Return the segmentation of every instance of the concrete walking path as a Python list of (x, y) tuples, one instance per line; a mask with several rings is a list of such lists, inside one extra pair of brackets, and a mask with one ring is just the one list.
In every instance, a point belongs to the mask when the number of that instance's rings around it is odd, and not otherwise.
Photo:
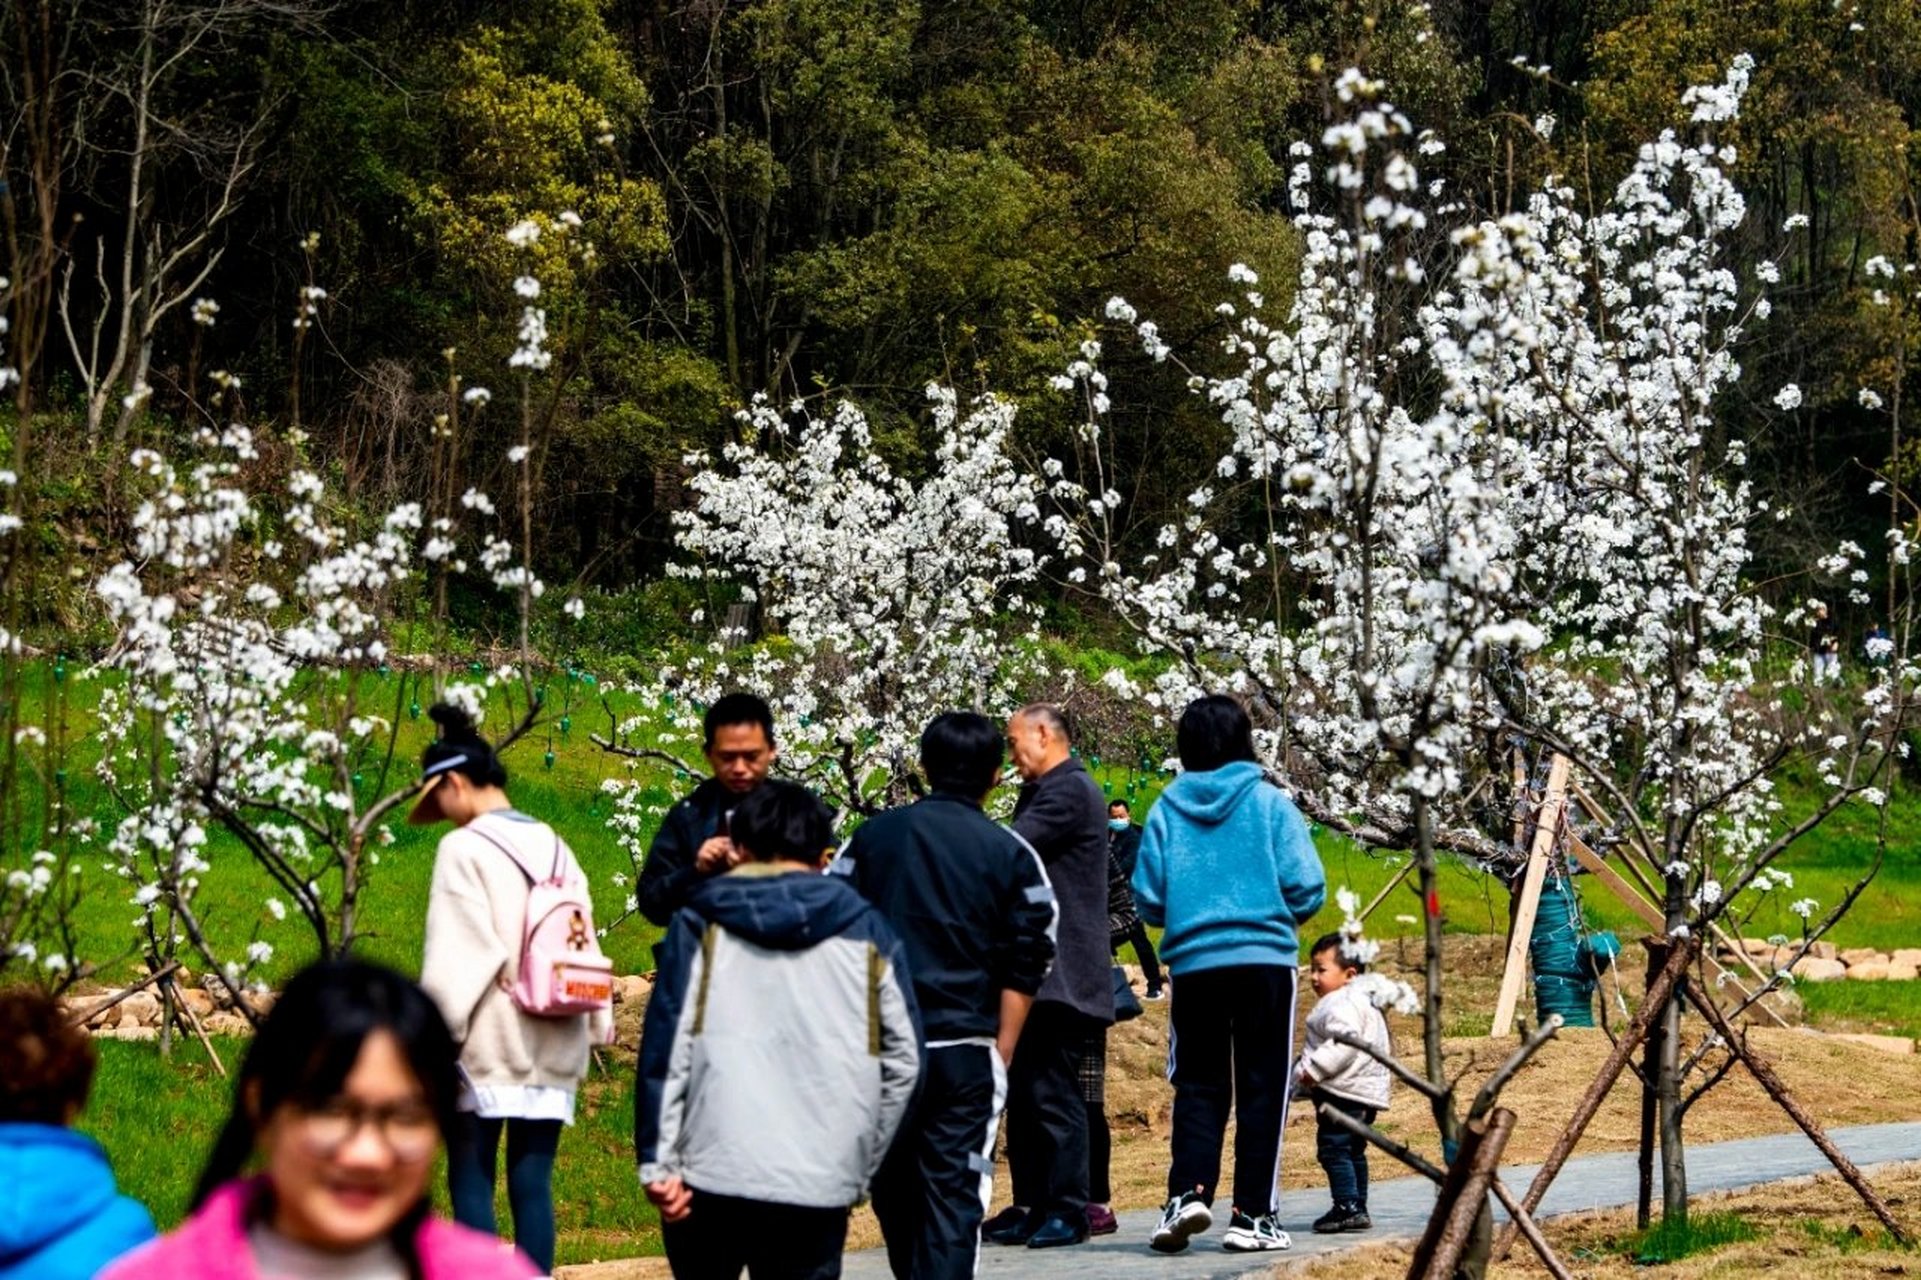
[[(1334, 1236), (1315, 1236), (1307, 1226), (1328, 1207), (1324, 1187), (1289, 1190), (1282, 1197), (1282, 1220), (1294, 1240), (1291, 1250), (1252, 1254), (1229, 1254), (1219, 1247), (1227, 1210), (1224, 1203), (1214, 1226), (1180, 1255), (1157, 1255), (1146, 1246), (1159, 1210), (1131, 1210), (1119, 1214), (1120, 1231), (1077, 1247), (1047, 1250), (984, 1246), (979, 1274), (1049, 1280), (1210, 1280), (1271, 1270), (1291, 1260), (1317, 1258), (1373, 1242), (1418, 1238), (1432, 1209), (1435, 1191), (1423, 1178), (1408, 1176), (1375, 1180), (1370, 1195), (1372, 1231)], [(1689, 1147), (1688, 1172), (1690, 1195), (1737, 1189), (1832, 1171), (1832, 1166), (1803, 1134), (1798, 1132)], [(1637, 1191), (1636, 1157), (1632, 1151), (1575, 1157), (1568, 1162), (1548, 1192), (1540, 1217), (1632, 1205)], [(1844, 1152), (1860, 1166), (1921, 1159), (1921, 1122), (1837, 1128), (1828, 1132)], [(889, 1280), (884, 1252), (868, 1250), (848, 1255), (843, 1274), (850, 1280)], [(1502, 1171), (1503, 1180), (1520, 1197), (1539, 1166), (1507, 1166)], [(1377, 1174), (1399, 1166), (1377, 1151), (1370, 1153), (1370, 1168)]]

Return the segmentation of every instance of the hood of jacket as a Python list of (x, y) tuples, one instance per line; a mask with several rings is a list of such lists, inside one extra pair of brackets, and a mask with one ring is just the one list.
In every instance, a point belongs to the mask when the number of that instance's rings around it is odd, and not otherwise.
[(96, 1217), (118, 1197), (106, 1154), (92, 1138), (60, 1127), (22, 1123), (0, 1125), (0, 1185), (8, 1189), (0, 1199), (0, 1269)]
[(866, 901), (844, 879), (771, 864), (750, 863), (704, 882), (694, 893), (689, 904), (699, 915), (741, 938), (771, 949), (800, 950), (841, 934), (868, 908)]
[(1249, 792), (1264, 783), (1264, 771), (1254, 762), (1234, 762), (1214, 770), (1183, 773), (1165, 788), (1158, 803), (1166, 805), (1189, 822), (1204, 826), (1218, 825), (1230, 816)]

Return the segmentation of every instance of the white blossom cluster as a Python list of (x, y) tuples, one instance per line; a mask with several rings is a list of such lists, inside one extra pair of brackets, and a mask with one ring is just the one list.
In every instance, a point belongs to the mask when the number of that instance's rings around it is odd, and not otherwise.
[[(921, 476), (902, 475), (876, 450), (870, 425), (857, 407), (843, 403), (825, 418), (760, 399), (739, 416), (743, 442), (728, 446), (720, 459), (692, 456), (694, 504), (678, 516), (677, 540), (690, 561), (676, 572), (736, 587), (757, 608), (764, 639), (747, 647), (738, 635), (722, 635), (635, 691), (672, 724), (663, 743), (697, 763), (704, 706), (731, 689), (759, 693), (774, 707), (781, 772), (805, 781), (846, 816), (906, 799), (907, 778), (917, 766), (919, 734), (933, 714), (962, 707), (1002, 715), (1014, 705), (1021, 655), (1019, 619), (1033, 616), (1025, 594), (1045, 564), (1022, 536), (1039, 518), (1040, 483), (1017, 468), (1007, 450), (1015, 409), (992, 396), (963, 406), (951, 388), (927, 389), (939, 441)], [(634, 774), (609, 784), (616, 801), (610, 827), (639, 864), (657, 804), (647, 800), (655, 768), (637, 760)], [(620, 742), (638, 746), (654, 721), (621, 725)]]

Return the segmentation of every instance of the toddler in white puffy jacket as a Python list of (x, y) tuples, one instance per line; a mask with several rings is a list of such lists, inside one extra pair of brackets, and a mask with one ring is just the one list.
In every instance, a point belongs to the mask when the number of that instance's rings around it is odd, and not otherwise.
[(1319, 999), (1307, 1020), (1304, 1046), (1296, 1071), (1296, 1090), (1316, 1104), (1318, 1160), (1327, 1174), (1334, 1203), (1331, 1210), (1313, 1223), (1315, 1233), (1329, 1233), (1366, 1230), (1372, 1226), (1367, 1210), (1368, 1171), (1365, 1139), (1322, 1118), (1319, 1108), (1326, 1104), (1370, 1125), (1388, 1104), (1389, 1072), (1376, 1058), (1334, 1038), (1337, 1032), (1368, 1044), (1385, 1055), (1391, 1048), (1385, 1019), (1362, 984), (1352, 982), (1366, 966), (1343, 952), (1341, 934), (1329, 934), (1313, 943), (1309, 979)]

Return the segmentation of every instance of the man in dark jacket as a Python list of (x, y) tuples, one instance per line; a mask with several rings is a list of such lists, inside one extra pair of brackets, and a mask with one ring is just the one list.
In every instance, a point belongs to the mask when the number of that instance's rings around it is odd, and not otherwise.
[(901, 1280), (969, 1280), (977, 1262), (981, 1220), (991, 1193), (992, 1153), (997, 1119), (1005, 1097), (1006, 1072), (1031, 1004), (1053, 961), (1056, 914), (1053, 894), (1040, 860), (1020, 838), (985, 816), (980, 804), (998, 781), (1003, 739), (993, 722), (973, 712), (949, 712), (933, 719), (921, 736), (921, 762), (933, 794), (915, 804), (883, 813), (862, 825), (834, 865), (891, 921), (903, 944), (926, 1040), (922, 1087), (874, 1185), (873, 1203), (886, 1239), (892, 1271)]
[(777, 753), (771, 709), (761, 697), (739, 692), (725, 695), (710, 706), (704, 716), (704, 753), (714, 774), (669, 810), (651, 845), (635, 891), (641, 914), (655, 925), (665, 927), (701, 883), (742, 861), (727, 831), (728, 814), (764, 781)]
[(1072, 754), (1067, 720), (1058, 707), (1036, 703), (1017, 713), (1008, 724), (1008, 741), (1014, 764), (1024, 780), (1015, 809), (1013, 829), (1035, 849), (1046, 867), (1060, 906), (1056, 964), (1036, 997), (1009, 1077), (1007, 1148), (1016, 1210), (997, 1215), (985, 1233), (990, 1242), (1045, 1247), (1079, 1244), (1088, 1234), (1089, 1132), (1079, 1078), (1084, 1047), (1114, 1019), (1107, 897), (1109, 860), (1105, 800), (1097, 784)]

